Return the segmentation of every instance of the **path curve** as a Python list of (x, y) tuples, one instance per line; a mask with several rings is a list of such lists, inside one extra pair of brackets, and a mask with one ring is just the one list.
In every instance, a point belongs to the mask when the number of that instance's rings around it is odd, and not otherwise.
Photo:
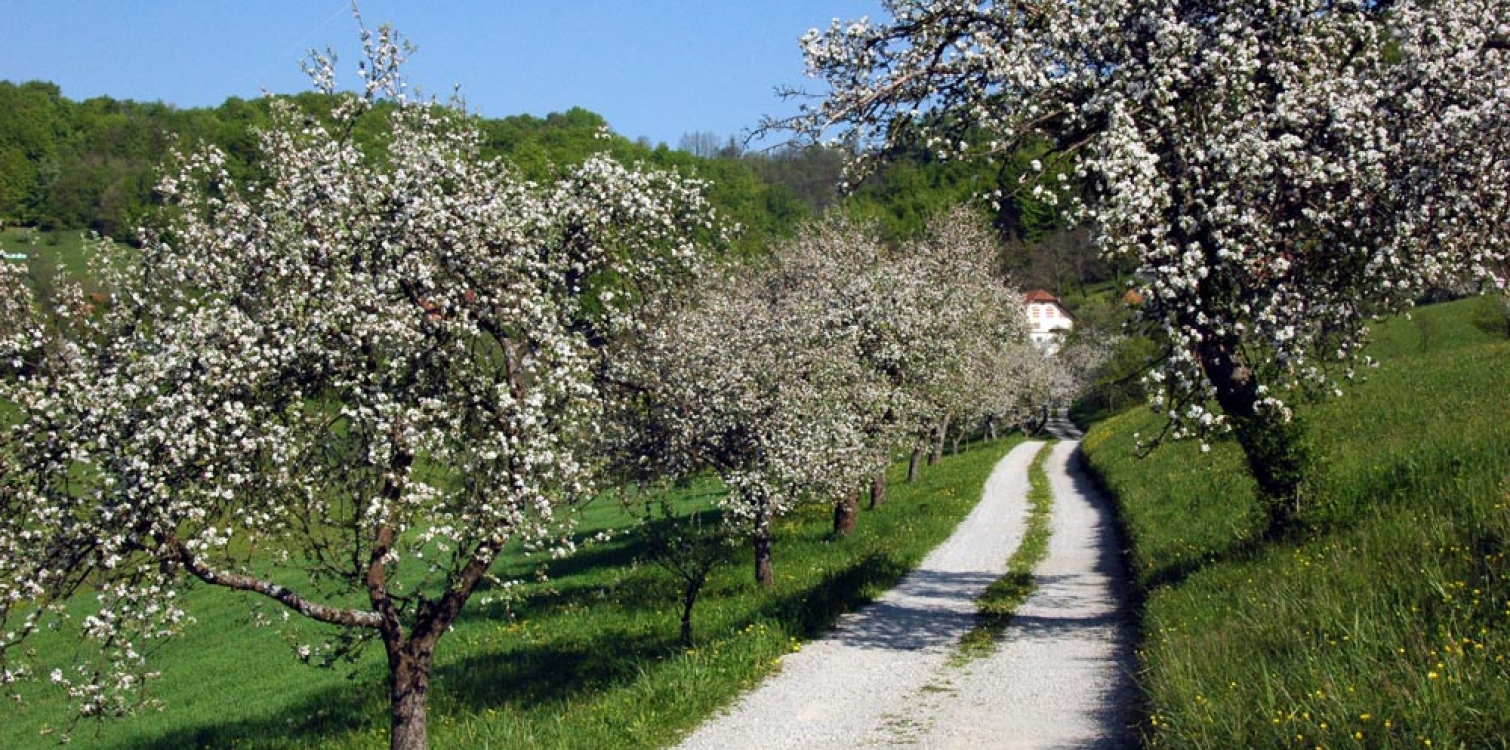
[(1079, 444), (1069, 440), (1056, 446), (1046, 466), (1057, 499), (1049, 555), (1038, 570), (1039, 585), (992, 656), (963, 664), (951, 660), (959, 638), (975, 624), (974, 601), (988, 584), (1004, 574), (1006, 561), (1021, 539), (1026, 515), (1027, 467), (1043, 443), (1029, 442), (1015, 448), (992, 470), (981, 501), (949, 539), (928, 555), (918, 569), (871, 605), (842, 618), (831, 633), (783, 659), (783, 668), (720, 716), (704, 724), (678, 746), (679, 750), (906, 748), (1118, 748), (1131, 745), (1125, 708), (1131, 703), (1132, 637), (1121, 595), (1120, 569), (1109, 512), (1072, 459)]

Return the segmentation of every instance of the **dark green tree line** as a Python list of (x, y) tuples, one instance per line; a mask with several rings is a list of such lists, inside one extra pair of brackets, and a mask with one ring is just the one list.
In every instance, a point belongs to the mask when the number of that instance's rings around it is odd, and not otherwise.
[[(153, 205), (155, 173), (177, 139), (186, 145), (210, 142), (226, 152), (229, 172), (238, 179), (254, 179), (259, 171), (255, 130), (269, 124), (269, 101), (230, 98), (217, 107), (180, 109), (161, 103), (144, 103), (101, 97), (80, 102), (70, 101), (52, 82), (0, 83), (0, 182), (0, 224), (45, 229), (88, 229), (126, 241), (133, 240), (137, 223)], [(483, 140), (483, 157), (502, 157), (527, 178), (545, 181), (605, 150), (620, 160), (672, 168), (710, 183), (709, 196), (723, 218), (743, 228), (736, 245), (750, 253), (812, 213), (811, 205), (782, 183), (765, 178), (755, 164), (729, 152), (710, 157), (644, 144), (610, 133), (603, 117), (579, 107), (541, 117), (520, 115), (496, 119), (475, 119)], [(304, 116), (329, 125), (332, 98), (308, 92), (289, 97)], [(371, 152), (380, 148), (386, 137), (379, 117), (360, 124), (352, 139)]]

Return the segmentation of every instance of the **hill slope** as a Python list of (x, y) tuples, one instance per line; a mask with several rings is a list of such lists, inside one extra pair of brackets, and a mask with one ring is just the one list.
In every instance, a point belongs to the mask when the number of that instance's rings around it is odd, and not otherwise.
[(1118, 498), (1129, 540), (1141, 611), (1145, 744), (1156, 747), (1510, 747), (1510, 398), (1510, 342), (1494, 300), (1479, 298), (1426, 308), (1378, 327), (1371, 352), (1382, 364), (1343, 398), (1302, 409), (1322, 463), (1306, 488), (1305, 532), (1287, 543), (1262, 541), (1252, 483), (1243, 474), (1240, 453), (1232, 443), (1217, 444), (1205, 455), (1193, 444), (1165, 445), (1142, 460), (1133, 457), (1134, 433), (1153, 434), (1159, 421), (1145, 411), (1130, 412), (1097, 426), (1084, 443), (1093, 467)]

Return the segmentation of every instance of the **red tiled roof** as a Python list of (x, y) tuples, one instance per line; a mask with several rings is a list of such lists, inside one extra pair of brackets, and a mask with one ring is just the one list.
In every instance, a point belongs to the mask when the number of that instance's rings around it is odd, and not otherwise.
[(1059, 303), (1058, 298), (1046, 291), (1041, 289), (1037, 289), (1027, 293), (1025, 300), (1027, 302), (1042, 302)]

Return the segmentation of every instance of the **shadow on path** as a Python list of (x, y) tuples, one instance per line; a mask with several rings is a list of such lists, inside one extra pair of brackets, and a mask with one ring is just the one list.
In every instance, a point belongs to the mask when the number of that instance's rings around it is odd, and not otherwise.
[(974, 597), (969, 593), (981, 591), (997, 578), (992, 573), (983, 571), (955, 573), (930, 570), (918, 570), (913, 573), (885, 599), (875, 602), (856, 614), (841, 620), (834, 633), (843, 645), (856, 648), (912, 651), (950, 647), (975, 624)]

